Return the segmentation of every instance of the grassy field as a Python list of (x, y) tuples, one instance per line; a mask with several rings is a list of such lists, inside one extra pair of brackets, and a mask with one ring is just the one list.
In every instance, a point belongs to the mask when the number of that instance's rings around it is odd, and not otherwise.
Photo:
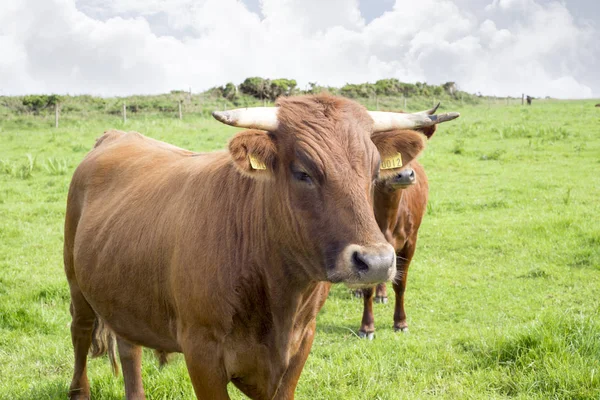
[[(360, 323), (362, 304), (343, 286), (335, 287), (319, 316), (316, 340), (297, 389), (298, 399), (413, 399), (418, 398), (479, 399), (502, 398), (533, 399), (600, 399), (600, 108), (594, 108), (595, 101), (536, 101), (532, 107), (494, 104), (459, 108), (462, 118), (439, 129), (421, 159), (429, 175), (431, 191), (428, 212), (421, 227), (419, 245), (410, 272), (406, 301), (410, 334), (399, 334), (392, 331), (392, 304), (375, 306), (377, 333), (374, 341), (359, 340), (356, 333)], [(66, 399), (73, 357), (69, 331), (69, 296), (62, 264), (63, 217), (71, 172), (104, 130), (111, 128), (132, 130), (194, 150), (222, 149), (234, 130), (206, 118), (186, 116), (183, 121), (157, 116), (131, 116), (125, 127), (118, 117), (62, 118), (60, 129), (54, 129), (52, 116), (4, 116), (0, 123), (0, 399)], [(143, 371), (147, 396), (152, 399), (193, 399), (193, 393), (181, 355), (161, 371), (149, 350), (145, 355)], [(113, 378), (106, 359), (93, 359), (88, 365), (94, 399), (119, 399), (124, 396), (122, 378)], [(240, 399), (244, 396), (231, 387), (232, 398)]]

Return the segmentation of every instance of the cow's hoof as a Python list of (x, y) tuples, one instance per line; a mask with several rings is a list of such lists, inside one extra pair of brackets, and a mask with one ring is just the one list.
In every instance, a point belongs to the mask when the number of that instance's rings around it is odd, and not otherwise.
[(358, 289), (353, 291), (353, 294), (355, 298), (363, 298), (363, 291), (360, 289)]
[(388, 303), (388, 297), (378, 296), (376, 296), (374, 300), (375, 300), (375, 303), (379, 303), (386, 304)]
[(408, 333), (409, 331), (408, 327), (394, 327), (394, 331), (397, 332)]
[(361, 339), (365, 339), (372, 340), (374, 339), (374, 332), (368, 332), (359, 331), (358, 334)]

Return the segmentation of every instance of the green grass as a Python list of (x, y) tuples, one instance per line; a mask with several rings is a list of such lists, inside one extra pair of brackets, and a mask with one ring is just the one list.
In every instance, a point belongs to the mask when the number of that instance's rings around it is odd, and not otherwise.
[[(532, 107), (498, 104), (458, 107), (463, 117), (438, 129), (421, 159), (430, 179), (430, 202), (421, 229), (417, 253), (411, 267), (406, 299), (410, 334), (392, 332), (392, 297), (388, 305), (375, 304), (376, 336), (373, 342), (359, 340), (356, 334), (361, 318), (361, 302), (354, 299), (345, 287), (336, 285), (319, 316), (316, 340), (297, 389), (298, 399), (413, 399), (417, 398), (478, 399), (596, 399), (600, 398), (600, 160), (600, 109), (592, 107), (597, 101), (536, 101)], [(235, 130), (203, 117), (186, 116), (182, 122), (171, 116), (131, 115), (126, 125), (116, 116), (95, 115), (91, 118), (64, 118), (59, 129), (53, 129), (51, 116), (12, 116), (0, 121), (0, 399), (65, 399), (72, 371), (72, 350), (69, 331), (68, 291), (62, 265), (62, 230), (67, 190), (72, 171), (102, 132), (109, 128), (135, 130), (189, 149), (206, 151), (222, 148)], [(149, 399), (193, 399), (193, 393), (181, 355), (160, 371), (150, 351), (145, 352), (143, 375)], [(88, 365), (94, 399), (120, 399), (124, 396), (122, 378), (113, 379), (107, 359), (93, 359)], [(232, 398), (244, 398), (232, 387)]]

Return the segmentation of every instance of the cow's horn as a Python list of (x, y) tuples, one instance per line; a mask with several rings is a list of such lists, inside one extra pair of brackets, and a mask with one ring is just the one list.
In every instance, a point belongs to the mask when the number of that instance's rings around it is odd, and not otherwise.
[(418, 112), (415, 114), (424, 115), (432, 115), (436, 112), (439, 107), (441, 103), (442, 102), (438, 102), (436, 106), (431, 109)]
[(258, 129), (268, 131), (276, 130), (278, 125), (277, 115), (278, 109), (277, 107), (253, 107), (251, 108), (244, 108), (221, 111), (213, 111), (212, 116), (219, 121), (225, 124), (238, 127)]
[(373, 127), (373, 132), (380, 132), (395, 129), (417, 129), (431, 126), (457, 118), (461, 115), (456, 112), (447, 113), (436, 115), (427, 115), (420, 113), (403, 113), (385, 112), (369, 111), (369, 113), (374, 122)]

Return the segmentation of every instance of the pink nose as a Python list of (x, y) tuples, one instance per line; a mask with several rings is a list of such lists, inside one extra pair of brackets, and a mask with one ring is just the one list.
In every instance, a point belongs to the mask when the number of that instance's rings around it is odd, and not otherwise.
[(356, 246), (350, 258), (351, 268), (355, 270), (360, 277), (360, 281), (367, 283), (379, 283), (389, 280), (396, 268), (396, 259), (394, 249), (389, 245), (384, 246), (370, 247)]

